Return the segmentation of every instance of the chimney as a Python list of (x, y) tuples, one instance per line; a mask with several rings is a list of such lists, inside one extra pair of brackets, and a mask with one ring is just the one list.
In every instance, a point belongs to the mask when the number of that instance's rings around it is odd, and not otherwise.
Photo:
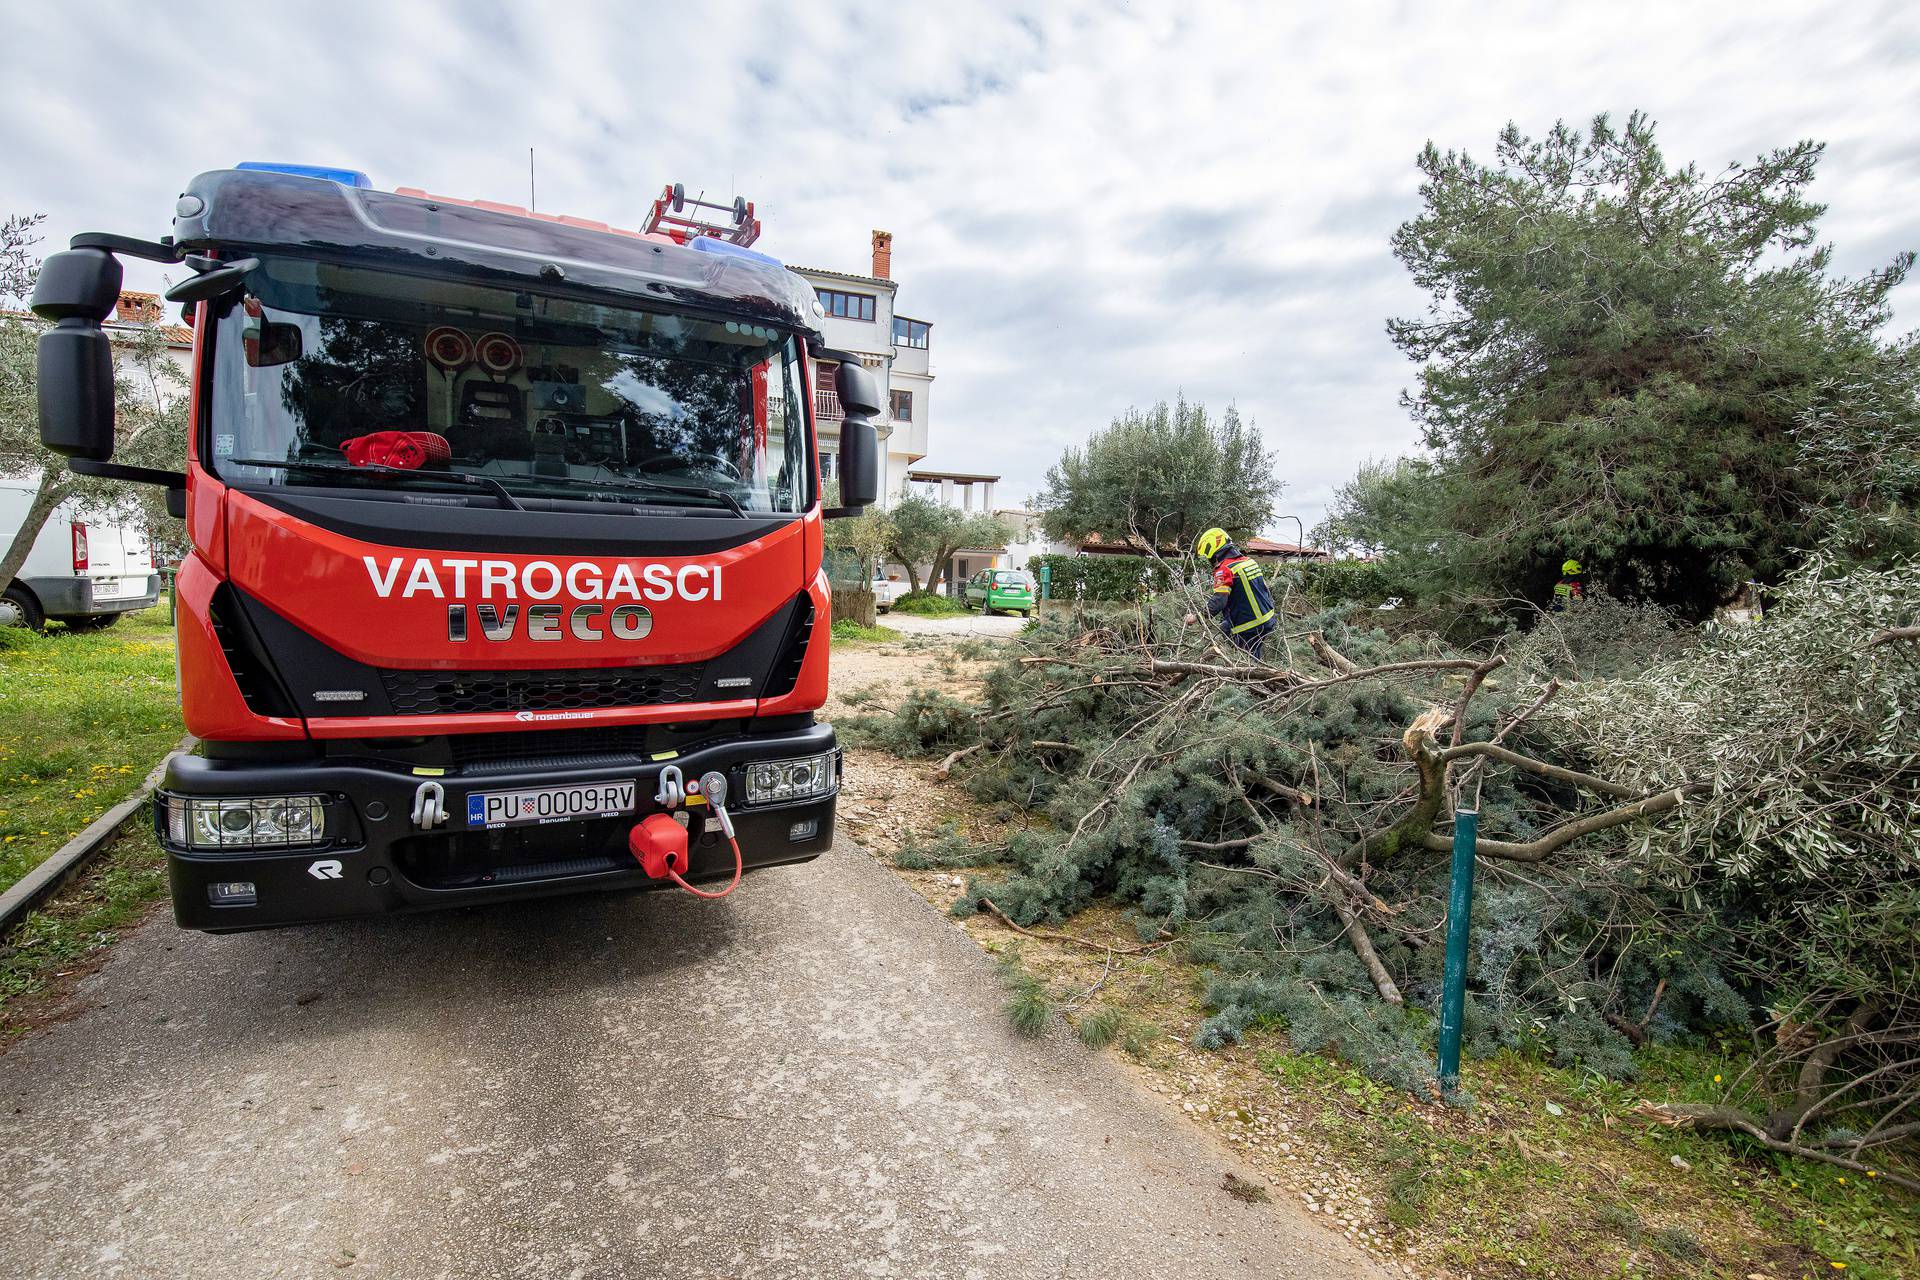
[(159, 297), (155, 294), (130, 290), (121, 292), (116, 301), (116, 321), (130, 324), (159, 322), (164, 313)]
[(876, 229), (872, 233), (872, 276), (877, 279), (890, 280), (892, 233)]

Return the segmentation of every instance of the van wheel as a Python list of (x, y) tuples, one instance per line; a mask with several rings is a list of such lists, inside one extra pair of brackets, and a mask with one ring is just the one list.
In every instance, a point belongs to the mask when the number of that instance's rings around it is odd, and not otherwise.
[(25, 627), (37, 632), (44, 629), (45, 618), (38, 602), (31, 593), (19, 586), (13, 586), (0, 593), (0, 626), (16, 626)]
[(119, 612), (105, 614), (87, 615), (59, 619), (72, 631), (90, 631), (99, 630), (113, 625), (122, 618)]

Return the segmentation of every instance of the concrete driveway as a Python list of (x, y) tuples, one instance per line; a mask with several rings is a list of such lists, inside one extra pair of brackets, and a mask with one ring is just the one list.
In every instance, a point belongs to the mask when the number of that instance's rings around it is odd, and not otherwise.
[(441, 915), (221, 938), (178, 932), (163, 916), (134, 934), (80, 990), (81, 1012), (0, 1056), (0, 1272), (9, 1276), (774, 1277), (1369, 1277), (1387, 1275), (1289, 1201), (1244, 1205), (1220, 1189), (1226, 1170), (1256, 1177), (1135, 1086), (1115, 1057), (1086, 1051), (1062, 1031), (1035, 1045), (1011, 1036), (988, 959), (886, 870), (846, 843), (810, 866), (761, 873), (719, 905), (676, 894), (578, 897)]

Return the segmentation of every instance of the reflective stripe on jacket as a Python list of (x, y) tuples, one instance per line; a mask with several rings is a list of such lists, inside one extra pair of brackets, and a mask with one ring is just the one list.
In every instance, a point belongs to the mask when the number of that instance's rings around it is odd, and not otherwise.
[(1273, 599), (1262, 570), (1256, 561), (1243, 555), (1224, 559), (1215, 569), (1210, 612), (1216, 615), (1225, 614), (1228, 632), (1236, 634), (1261, 626), (1271, 621), (1275, 615)]

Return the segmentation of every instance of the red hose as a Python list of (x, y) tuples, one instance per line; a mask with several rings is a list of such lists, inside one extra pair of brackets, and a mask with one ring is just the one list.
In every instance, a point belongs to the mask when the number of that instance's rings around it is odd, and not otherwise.
[(729, 833), (728, 839), (734, 855), (734, 869), (731, 881), (724, 889), (716, 892), (700, 890), (688, 882), (669, 866), (666, 873), (679, 887), (700, 898), (715, 900), (726, 897), (738, 887), (743, 873), (743, 863), (742, 854), (736, 838)]

